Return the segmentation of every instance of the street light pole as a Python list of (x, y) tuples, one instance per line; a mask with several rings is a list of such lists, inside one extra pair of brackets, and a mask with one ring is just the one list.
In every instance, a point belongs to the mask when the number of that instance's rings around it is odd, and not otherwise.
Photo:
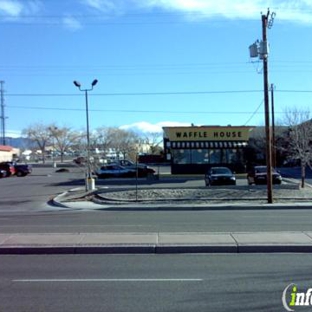
[(93, 178), (92, 177), (92, 173), (90, 161), (90, 139), (89, 122), (89, 118), (88, 97), (88, 91), (92, 91), (95, 85), (97, 84), (98, 80), (94, 79), (91, 85), (91, 88), (87, 89), (83, 89), (81, 88), (81, 84), (77, 81), (73, 82), (75, 86), (79, 88), (79, 90), (85, 93), (86, 114), (86, 119), (87, 147), (87, 164), (86, 183), (86, 191), (94, 190), (95, 188), (95, 183)]

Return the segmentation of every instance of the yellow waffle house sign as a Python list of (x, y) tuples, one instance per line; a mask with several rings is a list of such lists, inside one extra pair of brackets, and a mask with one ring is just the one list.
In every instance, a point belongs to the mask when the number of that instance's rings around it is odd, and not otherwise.
[(215, 126), (208, 126), (204, 127), (163, 127), (164, 132), (164, 136), (171, 141), (215, 141), (248, 141), (250, 131), (254, 128), (243, 126), (237, 127), (227, 126), (229, 127)]

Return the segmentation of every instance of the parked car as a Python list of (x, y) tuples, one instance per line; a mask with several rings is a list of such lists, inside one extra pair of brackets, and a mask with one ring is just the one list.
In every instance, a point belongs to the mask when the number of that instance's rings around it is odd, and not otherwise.
[(23, 177), (27, 175), (32, 173), (32, 166), (27, 164), (25, 164), (13, 163), (13, 164), (15, 168), (15, 172), (16, 176), (21, 177)]
[(137, 164), (131, 161), (127, 160), (119, 160), (117, 164), (125, 168), (133, 170), (138, 170), (138, 177), (145, 177), (149, 175), (150, 174), (154, 174), (155, 172), (156, 171), (152, 168), (144, 164)]
[(136, 171), (132, 169), (126, 168), (115, 164), (111, 164), (109, 165), (105, 165), (100, 167), (100, 169), (95, 172), (98, 178), (102, 178), (121, 177), (135, 177), (136, 175)]
[(229, 168), (225, 167), (211, 167), (207, 172), (205, 175), (205, 184), (206, 186), (217, 185), (236, 185), (236, 178), (234, 174)]
[[(265, 166), (254, 166), (247, 174), (247, 180), (249, 185), (254, 184), (258, 185), (261, 184), (267, 184), (267, 167)], [(272, 169), (272, 183), (275, 184), (281, 184), (282, 182), (282, 177), (280, 173), (273, 168)]]
[(78, 157), (74, 159), (73, 158), (73, 162), (77, 164), (77, 165), (81, 165), (86, 163), (86, 158), (81, 156)]
[(14, 164), (11, 162), (1, 162), (0, 165), (0, 170), (5, 170), (6, 172), (6, 176), (8, 177), (13, 175), (17, 172), (16, 171)]

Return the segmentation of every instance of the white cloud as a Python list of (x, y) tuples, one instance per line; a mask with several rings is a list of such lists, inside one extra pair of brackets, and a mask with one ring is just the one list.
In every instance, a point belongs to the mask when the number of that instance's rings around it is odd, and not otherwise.
[[(216, 1), (212, 0), (136, 0), (136, 2), (146, 6), (164, 9), (165, 10), (173, 10), (183, 12), (201, 13), (197, 17), (200, 18), (207, 18), (218, 15), (227, 18), (240, 18), (247, 19), (260, 17), (261, 12), (266, 13), (267, 8), (269, 8), (277, 13), (280, 19), (291, 20), (298, 20), (303, 22), (312, 21), (310, 12), (306, 11), (312, 9), (312, 0), (255, 0), (254, 1), (248, 0), (220, 0)], [(196, 14), (192, 17), (196, 18)]]
[(131, 130), (135, 132), (144, 133), (161, 133), (163, 132), (162, 127), (179, 126), (190, 126), (190, 123), (186, 123), (178, 122), (167, 121), (159, 122), (154, 124), (143, 121), (139, 122), (128, 125), (124, 125), (119, 127), (121, 129), (127, 130)]
[(21, 131), (15, 130), (7, 130), (5, 134), (6, 138), (7, 137), (17, 138), (22, 137)]
[(4, 14), (8, 15), (12, 17), (16, 17), (20, 15), (23, 9), (23, 5), (19, 2), (10, 0), (0, 0), (0, 11), (3, 15)]
[(81, 2), (85, 5), (93, 9), (95, 9), (102, 12), (112, 12), (117, 13), (120, 11), (122, 11), (122, 8), (130, 1), (124, 0), (82, 0)]
[(260, 18), (261, 12), (266, 13), (268, 8), (277, 13), (277, 17), (281, 20), (293, 21), (307, 23), (312, 23), (312, 15), (311, 17), (312, 4), (312, 0), (252, 0), (201, 0), (80, 0), (86, 5), (94, 9), (104, 12), (121, 13), (125, 12), (126, 7), (129, 11), (135, 9), (159, 9), (165, 11), (183, 13), (189, 20), (204, 19), (212, 18), (217, 16), (229, 19), (253, 19)]
[(25, 2), (26, 1), (8, 0), (0, 0), (0, 16), (3, 15), (8, 18), (17, 18), (21, 16), (22, 15), (31, 15), (36, 13), (39, 12), (42, 7), (42, 2), (38, 0), (34, 0)]
[(76, 18), (69, 16), (63, 18), (63, 23), (65, 27), (71, 30), (78, 30), (82, 28), (82, 26), (80, 22)]

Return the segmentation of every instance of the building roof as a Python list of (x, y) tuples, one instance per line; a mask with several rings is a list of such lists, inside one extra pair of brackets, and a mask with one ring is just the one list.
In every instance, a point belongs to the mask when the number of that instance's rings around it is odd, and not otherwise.
[(9, 152), (11, 152), (13, 149), (13, 147), (5, 145), (0, 145), (0, 151)]

